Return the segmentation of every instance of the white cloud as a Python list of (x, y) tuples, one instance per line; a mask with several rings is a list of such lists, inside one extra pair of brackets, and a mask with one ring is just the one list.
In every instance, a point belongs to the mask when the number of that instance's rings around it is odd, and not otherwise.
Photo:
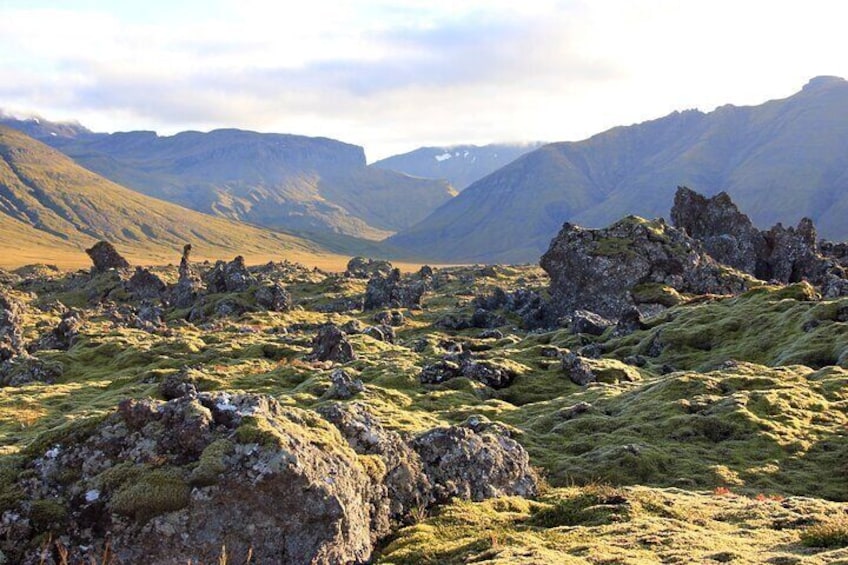
[(371, 159), (418, 146), (501, 140), (579, 139), (611, 126), (654, 118), (680, 108), (698, 107), (707, 110), (724, 103), (751, 104), (790, 94), (815, 74), (848, 75), (846, 35), (840, 30), (847, 14), (842, 2), (688, 1), (657, 0), (541, 1), (442, 1), (346, 2), (327, 0), (292, 3), (253, 1), (211, 2), (101, 5), (87, 1), (87, 9), (17, 6), (0, 7), (0, 107), (17, 111), (35, 111), (54, 119), (76, 118), (95, 129), (157, 129), (167, 133), (189, 128), (238, 127), (333, 137), (365, 146)]

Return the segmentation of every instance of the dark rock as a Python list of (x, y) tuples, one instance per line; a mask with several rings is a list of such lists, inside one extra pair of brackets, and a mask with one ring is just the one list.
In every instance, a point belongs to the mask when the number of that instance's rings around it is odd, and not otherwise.
[(572, 315), (570, 325), (571, 333), (578, 334), (583, 333), (598, 336), (602, 335), (608, 327), (612, 326), (613, 322), (594, 313), (584, 310), (578, 310)]
[(442, 360), (432, 364), (425, 365), (419, 375), (419, 381), (423, 384), (440, 384), (448, 380), (459, 377), (463, 375), (461, 365), (457, 362), (446, 360)]
[(630, 365), (638, 367), (643, 367), (647, 365), (647, 359), (640, 355), (632, 355), (624, 358), (623, 362)]
[(320, 327), (317, 334), (312, 342), (312, 352), (308, 358), (319, 361), (329, 361), (345, 363), (357, 358), (351, 345), (345, 338), (344, 334), (338, 326), (331, 324), (327, 324)]
[(593, 405), (584, 401), (582, 401), (570, 406), (557, 411), (556, 416), (563, 420), (571, 420), (581, 415), (595, 411)]
[(23, 353), (0, 363), (0, 386), (20, 386), (36, 382), (51, 384), (63, 375), (64, 369), (60, 363), (46, 361), (30, 355)]
[(443, 316), (433, 324), (438, 328), (455, 331), (459, 331), (471, 328), (471, 322), (469, 318), (455, 313), (450, 313)]
[(187, 308), (193, 305), (202, 290), (202, 284), (200, 279), (194, 272), (190, 263), (190, 254), (192, 247), (190, 244), (185, 244), (179, 268), (179, 277), (178, 282), (171, 292), (170, 301), (173, 306), (177, 308)]
[(422, 298), (428, 287), (428, 283), (424, 280), (415, 280), (403, 281), (399, 269), (393, 269), (387, 277), (377, 273), (372, 276), (367, 285), (363, 307), (366, 311), (383, 308), (411, 308), (420, 306)]
[(331, 386), (324, 396), (325, 399), (348, 400), (357, 394), (362, 392), (366, 389), (363, 383), (360, 379), (355, 379), (342, 369), (335, 369), (331, 374)]
[(492, 388), (497, 389), (505, 388), (511, 385), (516, 376), (515, 372), (509, 369), (488, 361), (480, 361), (478, 362), (466, 362), (462, 364), (462, 376), (482, 383)]
[(571, 381), (581, 386), (584, 386), (597, 380), (596, 376), (589, 365), (578, 355), (571, 351), (562, 357), (562, 367)]
[(764, 280), (782, 283), (793, 283), (806, 280), (819, 287), (827, 287), (824, 294), (834, 297), (848, 294), (848, 284), (840, 282), (845, 280), (846, 274), (842, 259), (848, 246), (842, 247), (837, 244), (825, 243), (826, 252), (819, 248), (815, 226), (810, 218), (802, 218), (796, 228), (785, 228), (779, 223), (766, 232), (756, 229), (748, 217), (739, 211), (728, 195), (723, 192), (709, 199), (685, 187), (679, 187), (671, 214), (675, 225), (700, 242), (708, 253), (718, 261)]
[(136, 271), (125, 284), (126, 288), (133, 298), (138, 300), (147, 299), (157, 299), (164, 295), (166, 288), (165, 283), (156, 275), (147, 269), (136, 267)]
[(119, 254), (112, 244), (106, 241), (100, 241), (86, 251), (93, 263), (92, 273), (102, 273), (112, 269), (120, 270), (121, 269), (128, 269), (130, 266), (129, 262)]
[(193, 369), (185, 368), (177, 372), (166, 375), (159, 385), (159, 394), (166, 400), (171, 400), (185, 396), (194, 397), (198, 395), (198, 384), (203, 374)]
[(500, 330), (494, 329), (487, 329), (480, 333), (479, 338), (482, 339), (494, 339), (498, 340), (503, 339), (504, 335)]
[(0, 362), (10, 359), (25, 352), (23, 337), (22, 324), (23, 304), (8, 293), (0, 291)]
[(363, 302), (361, 298), (340, 297), (327, 303), (318, 305), (313, 307), (314, 311), (325, 313), (341, 313), (362, 310), (363, 308)]
[(617, 323), (615, 332), (616, 336), (621, 336), (628, 335), (636, 331), (643, 330), (647, 327), (642, 319), (642, 315), (638, 308), (634, 307), (629, 307), (621, 315)]
[(427, 265), (423, 265), (418, 272), (418, 276), (421, 278), (431, 278), (434, 276), (434, 272), (432, 268)]
[(350, 277), (357, 278), (367, 279), (377, 275), (386, 277), (391, 273), (393, 268), (390, 262), (382, 260), (377, 260), (358, 256), (353, 258), (348, 262), (345, 275)]
[(396, 340), (396, 335), (394, 330), (391, 326), (385, 325), (378, 326), (370, 326), (363, 330), (362, 333), (371, 337), (376, 340), (394, 344)]
[(390, 311), (383, 311), (375, 314), (372, 319), (377, 323), (383, 325), (387, 325), (395, 327), (403, 326), (405, 322), (405, 318), (402, 312), (395, 310)]
[(78, 336), (83, 325), (83, 321), (79, 312), (71, 310), (64, 313), (57, 327), (41, 338), (37, 345), (37, 349), (41, 350), (46, 349), (63, 350), (67, 350), (72, 347)]
[(255, 296), (256, 304), (260, 307), (270, 311), (279, 312), (285, 312), (290, 310), (292, 306), (292, 298), (289, 292), (278, 282), (273, 282), (272, 284), (260, 286), (256, 291)]
[(362, 333), (366, 326), (360, 321), (355, 319), (351, 319), (344, 323), (340, 328), (344, 334), (353, 335)]
[(503, 317), (494, 314), (482, 308), (478, 308), (471, 317), (470, 322), (470, 327), (485, 329), (490, 329), (505, 325), (506, 321)]
[(237, 256), (231, 262), (217, 261), (215, 265), (203, 278), (205, 284), (209, 293), (221, 293), (244, 292), (252, 285), (256, 283), (256, 280), (246, 267), (242, 256)]
[(747, 280), (743, 275), (718, 264), (701, 250), (698, 243), (680, 230), (667, 225), (661, 220), (649, 221), (634, 217), (628, 217), (605, 229), (595, 230), (586, 229), (566, 223), (541, 259), (541, 265), (551, 278), (550, 289), (553, 309), (562, 314), (569, 314), (578, 309), (586, 309), (605, 317), (617, 318), (634, 305), (630, 291), (641, 284), (660, 283), (681, 292), (724, 294), (737, 294), (747, 289)]

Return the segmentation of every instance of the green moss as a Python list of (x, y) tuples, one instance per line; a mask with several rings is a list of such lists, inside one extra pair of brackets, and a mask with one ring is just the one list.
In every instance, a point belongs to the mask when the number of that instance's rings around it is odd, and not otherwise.
[(153, 517), (168, 512), (179, 510), (187, 506), (190, 500), (190, 488), (176, 469), (157, 469), (140, 475), (135, 481), (123, 485), (112, 497), (109, 504), (114, 512), (131, 517), (142, 523), (146, 522)]
[(64, 501), (55, 499), (40, 499), (32, 502), (30, 506), (29, 516), (32, 521), (34, 527), (38, 531), (47, 531), (52, 530), (60, 533), (68, 516), (68, 511)]
[(660, 304), (667, 307), (672, 307), (682, 303), (685, 299), (673, 288), (669, 286), (657, 283), (647, 283), (634, 287), (631, 291), (631, 295), (634, 301), (638, 304)]
[(225, 459), (233, 450), (233, 443), (226, 439), (218, 439), (207, 446), (204, 450), (199, 459), (197, 466), (193, 469), (189, 478), (189, 483), (193, 486), (209, 486), (217, 483), (219, 475), (227, 469)]
[(630, 506), (624, 491), (608, 486), (589, 486), (584, 489), (575, 489), (566, 496), (558, 496), (552, 497), (551, 501), (539, 507), (532, 513), (528, 522), (533, 525), (549, 528), (580, 525), (595, 526), (628, 519), (630, 511)]
[(832, 518), (803, 530), (800, 535), (801, 542), (807, 547), (826, 548), (839, 548), (848, 547), (848, 519), (844, 516), (840, 516), (836, 518)]

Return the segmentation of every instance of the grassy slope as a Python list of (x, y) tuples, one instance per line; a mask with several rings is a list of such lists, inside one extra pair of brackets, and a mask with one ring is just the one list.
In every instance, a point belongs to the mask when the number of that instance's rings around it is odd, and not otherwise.
[[(360, 334), (350, 337), (360, 358), (345, 368), (366, 382), (367, 390), (354, 399), (365, 403), (390, 427), (411, 432), (480, 415), (509, 426), (553, 488), (536, 501), (515, 499), (451, 505), (419, 525), (403, 531), (382, 552), (385, 563), (542, 562), (689, 562), (693, 559), (755, 563), (772, 557), (786, 562), (824, 563), (847, 558), (845, 550), (810, 550), (800, 543), (808, 528), (843, 514), (848, 506), (822, 500), (847, 501), (848, 421), (847, 323), (838, 320), (848, 301), (813, 301), (803, 284), (785, 289), (762, 288), (735, 299), (693, 302), (674, 308), (653, 327), (624, 338), (575, 336), (564, 330), (529, 335), (505, 324), (503, 340), (478, 339), (479, 330), (448, 333), (431, 325), (447, 312), (472, 313), (467, 299), (491, 286), (544, 285), (539, 269), (500, 268), (494, 278), (468, 269), (455, 269), (443, 287), (426, 299), (424, 312), (409, 311), (396, 346)], [(0, 389), (0, 447), (10, 455), (52, 429), (38, 444), (80, 419), (109, 411), (124, 397), (154, 395), (161, 377), (188, 365), (202, 371), (202, 389), (240, 389), (273, 394), (285, 403), (311, 409), (324, 403), (332, 366), (304, 361), (311, 333), (274, 331), (297, 323), (345, 322), (352, 317), (369, 324), (370, 314), (319, 314), (313, 308), (332, 299), (364, 292), (364, 281), (327, 278), (319, 273), (303, 271), (285, 281), (301, 307), (291, 312), (248, 314), (237, 320), (224, 318), (203, 330), (174, 320), (172, 336), (116, 327), (94, 314), (84, 329), (84, 336), (68, 353), (42, 352), (37, 356), (63, 365), (65, 373), (57, 384)], [(509, 366), (519, 374), (512, 386), (497, 392), (463, 378), (424, 388), (417, 379), (422, 366), (441, 357), (443, 339), (461, 340), (479, 356)], [(547, 351), (578, 347), (592, 340), (604, 345), (609, 353), (589, 362), (604, 382), (584, 387), (573, 385)], [(70, 292), (57, 293), (62, 279), (37, 289), (44, 305), (55, 299), (80, 307), (100, 278)], [(655, 338), (658, 331), (668, 338), (663, 351), (638, 370), (619, 361)], [(25, 327), (30, 338), (58, 322), (58, 314), (29, 307)], [(659, 366), (674, 362), (679, 371), (661, 376)], [(803, 321), (819, 320), (817, 331), (803, 332)], [(740, 320), (752, 326), (750, 331), (730, 327)], [(166, 279), (176, 278), (172, 267), (162, 272)], [(418, 353), (406, 347), (424, 339)], [(708, 335), (709, 349), (696, 337)]]
[(191, 241), (199, 258), (229, 257), (241, 253), (255, 262), (286, 257), (297, 260), (310, 260), (313, 256), (316, 263), (338, 265), (344, 262), (343, 258), (324, 253), (318, 245), (285, 233), (274, 232), (198, 213), (130, 191), (80, 167), (64, 155), (14, 130), (0, 127), (0, 213), (0, 246), (5, 251), (0, 256), (0, 264), (9, 267), (37, 261), (54, 263), (69, 267), (82, 266), (89, 262), (82, 250), (99, 239), (107, 239), (132, 260), (154, 263), (178, 261), (183, 244)]

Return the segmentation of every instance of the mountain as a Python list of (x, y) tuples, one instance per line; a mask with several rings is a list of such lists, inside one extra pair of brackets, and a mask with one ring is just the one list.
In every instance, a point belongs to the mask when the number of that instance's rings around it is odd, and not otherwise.
[(383, 238), (420, 220), (457, 193), (447, 182), (420, 178), (367, 166), (363, 148), (329, 139), (225, 129), (208, 132), (184, 132), (171, 136), (158, 136), (155, 132), (141, 131), (110, 134), (93, 133), (79, 126), (74, 131), (69, 124), (56, 124), (39, 119), (19, 120), (6, 118), (5, 124), (22, 130), (65, 153), (84, 167), (128, 188), (202, 212), (277, 229), (332, 232), (375, 240)]
[(725, 190), (760, 228), (779, 222), (795, 225), (802, 216), (812, 217), (822, 236), (832, 239), (848, 239), (848, 132), (848, 82), (838, 77), (815, 77), (795, 96), (750, 107), (723, 106), (710, 113), (689, 110), (633, 126), (615, 128), (583, 141), (549, 144), (527, 154), (477, 182), (415, 226), (392, 237), (387, 241), (415, 256), (430, 260), (471, 262), (478, 261), (536, 261), (565, 220), (589, 227), (604, 226), (629, 213), (647, 217), (665, 216), (677, 185), (686, 185), (710, 196)]
[(122, 253), (149, 261), (176, 261), (185, 242), (194, 243), (198, 257), (221, 257), (241, 254), (263, 260), (287, 257), (298, 259), (321, 253), (320, 246), (292, 235), (257, 228), (221, 218), (215, 218), (146, 196), (113, 183), (81, 167), (65, 155), (15, 130), (0, 125), (0, 246), (3, 250), (2, 264), (7, 265), (37, 261), (73, 264), (87, 261), (82, 250), (100, 239), (106, 239), (116, 245)]
[(386, 158), (374, 163), (374, 167), (395, 171), (422, 178), (446, 179), (451, 185), (461, 190), (478, 180), (542, 145), (538, 142), (521, 144), (492, 144), (483, 146), (469, 145), (460, 145), (445, 147), (423, 147), (407, 153)]

